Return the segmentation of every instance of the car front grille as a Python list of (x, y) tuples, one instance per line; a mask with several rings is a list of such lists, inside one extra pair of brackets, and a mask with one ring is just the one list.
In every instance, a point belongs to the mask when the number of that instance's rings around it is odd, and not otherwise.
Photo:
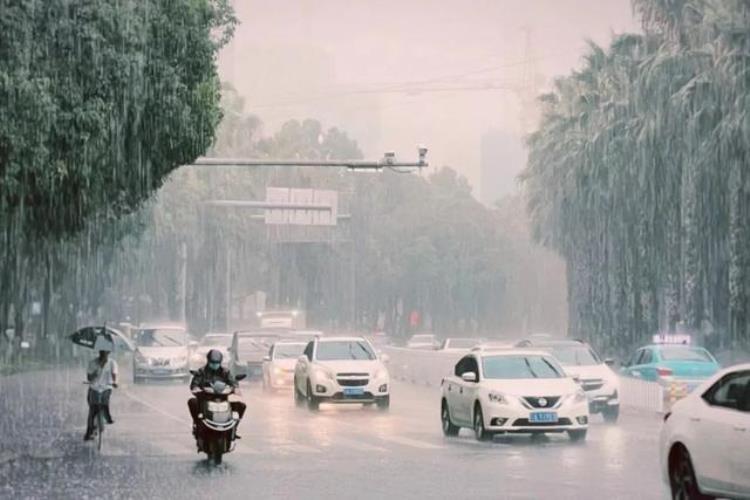
[(349, 373), (345, 372), (340, 372), (342, 373), (337, 373), (337, 377), (367, 377), (370, 375), (367, 373), (357, 373), (353, 372)]
[(601, 379), (585, 379), (581, 381), (582, 388), (586, 391), (594, 391), (602, 388), (605, 382)]
[(553, 408), (558, 402), (560, 398), (559, 396), (533, 397), (528, 396), (522, 398), (530, 407), (535, 408)]
[(346, 379), (338, 378), (337, 380), (340, 386), (351, 387), (366, 386), (368, 383), (368, 379)]
[(513, 427), (547, 427), (566, 426), (571, 425), (571, 420), (567, 418), (561, 418), (556, 422), (531, 422), (525, 418), (517, 419), (513, 422)]
[(156, 358), (152, 360), (152, 365), (156, 367), (162, 367), (169, 366), (170, 362), (171, 361), (167, 358)]
[(332, 400), (369, 400), (373, 399), (373, 394), (370, 392), (365, 392), (360, 395), (350, 395), (344, 396), (344, 394), (340, 392), (333, 394)]

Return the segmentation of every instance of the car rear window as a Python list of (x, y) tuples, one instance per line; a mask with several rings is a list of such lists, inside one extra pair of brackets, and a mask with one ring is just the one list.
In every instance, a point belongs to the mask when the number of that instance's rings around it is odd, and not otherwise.
[(295, 359), (302, 355), (305, 348), (306, 344), (302, 343), (297, 344), (293, 344), (276, 344), (274, 348), (274, 359)]
[(550, 349), (551, 352), (560, 363), (564, 365), (575, 366), (587, 366), (600, 364), (601, 362), (594, 352), (589, 348), (583, 345), (577, 345), (575, 346), (555, 346)]
[(715, 362), (709, 353), (703, 349), (678, 346), (673, 346), (671, 347), (662, 347), (660, 350), (660, 355), (663, 361), (685, 361), (708, 362)]

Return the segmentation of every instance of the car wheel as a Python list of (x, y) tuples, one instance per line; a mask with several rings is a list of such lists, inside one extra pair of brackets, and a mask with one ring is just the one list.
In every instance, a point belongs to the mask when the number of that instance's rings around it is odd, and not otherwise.
[(692, 464), (688, 451), (683, 447), (679, 447), (670, 455), (669, 470), (669, 476), (671, 493), (674, 500), (708, 500), (714, 498), (709, 496), (701, 494), (698, 485)]
[(298, 383), (295, 377), (293, 384), (293, 387), (294, 399), (296, 406), (300, 407), (304, 405), (305, 403), (305, 398), (300, 392), (298, 388)]
[(445, 436), (455, 436), (459, 433), (460, 428), (452, 423), (450, 417), (450, 412), (446, 400), (443, 400), (441, 406), (441, 415), (442, 429)]
[(605, 408), (602, 412), (603, 417), (605, 422), (612, 423), (616, 423), (619, 417), (619, 406), (614, 406), (616, 407), (611, 407)]
[(585, 440), (586, 439), (587, 431), (586, 429), (578, 429), (576, 430), (572, 430), (568, 431), (568, 434), (571, 441), (576, 442), (581, 442)]
[(307, 401), (308, 408), (313, 411), (317, 411), (319, 408), (319, 398), (315, 396), (312, 390), (310, 383), (308, 379), (306, 391)]
[(377, 399), (376, 404), (379, 410), (384, 411), (388, 410), (389, 409), (390, 401), (390, 397), (389, 395)]
[(489, 441), (492, 437), (492, 433), (486, 430), (484, 423), (483, 415), (481, 406), (478, 402), (475, 407), (474, 418), (474, 428), (475, 438), (479, 441)]

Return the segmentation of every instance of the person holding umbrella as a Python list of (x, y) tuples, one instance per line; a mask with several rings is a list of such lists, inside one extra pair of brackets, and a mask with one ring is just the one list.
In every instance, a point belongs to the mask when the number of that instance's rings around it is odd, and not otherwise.
[(97, 405), (103, 406), (104, 416), (109, 424), (114, 424), (109, 407), (109, 401), (112, 389), (117, 387), (118, 366), (115, 360), (108, 358), (114, 344), (103, 336), (99, 336), (96, 340), (94, 350), (99, 352), (98, 356), (89, 363), (87, 371), (89, 386), (87, 397), (89, 408), (86, 433), (83, 440), (92, 440), (94, 428), (94, 420)]

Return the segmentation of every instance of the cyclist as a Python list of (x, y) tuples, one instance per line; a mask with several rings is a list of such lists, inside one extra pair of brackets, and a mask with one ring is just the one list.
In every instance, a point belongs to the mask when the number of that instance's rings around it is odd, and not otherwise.
[(117, 382), (118, 368), (115, 360), (108, 357), (112, 349), (111, 343), (106, 341), (100, 343), (98, 338), (94, 349), (99, 350), (99, 355), (89, 363), (87, 371), (87, 377), (89, 384), (89, 389), (87, 395), (87, 401), (89, 405), (89, 409), (87, 423), (87, 427), (84, 440), (91, 440), (93, 436), (94, 426), (94, 420), (97, 402), (104, 406), (104, 417), (109, 424), (113, 424), (114, 420), (112, 419), (109, 407), (109, 401), (112, 389), (117, 387)]

